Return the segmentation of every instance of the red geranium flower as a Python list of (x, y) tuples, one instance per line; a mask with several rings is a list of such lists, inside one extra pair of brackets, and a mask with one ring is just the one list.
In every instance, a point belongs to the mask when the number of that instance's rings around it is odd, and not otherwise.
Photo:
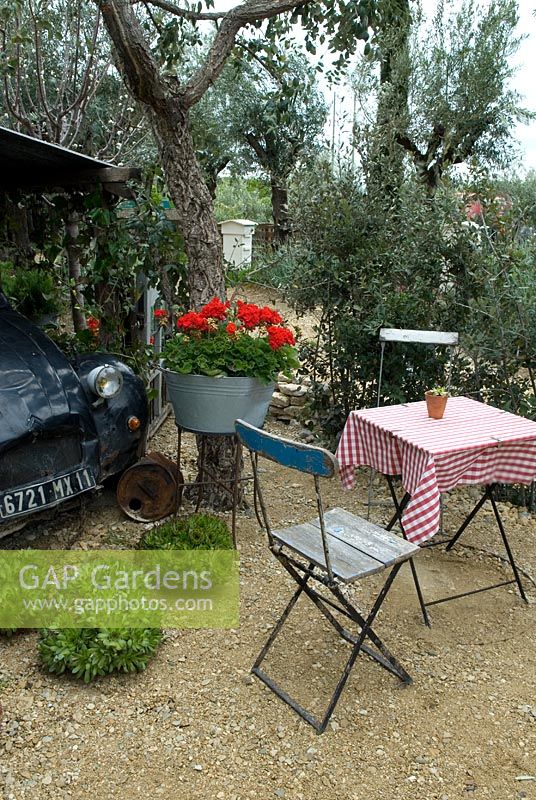
[(261, 322), (261, 310), (257, 305), (237, 300), (237, 317), (244, 325), (249, 330), (250, 330), (258, 326)]
[(293, 334), (288, 328), (276, 326), (271, 326), (267, 328), (269, 344), (272, 349), (276, 350), (286, 344), (291, 345), (295, 345), (295, 340)]
[(274, 309), (266, 306), (260, 310), (260, 321), (267, 325), (279, 325), (283, 320), (282, 316)]
[(238, 329), (235, 323), (231, 322), (226, 325), (226, 332), (230, 335), (235, 335)]
[(100, 328), (100, 320), (90, 315), (87, 319), (87, 327), (95, 337), (98, 335)]
[(209, 324), (206, 319), (196, 312), (190, 311), (178, 318), (177, 323), (177, 328), (186, 332), (194, 330), (195, 331), (208, 331), (210, 328)]
[(223, 320), (226, 318), (228, 310), (230, 306), (229, 302), (224, 303), (215, 296), (210, 302), (203, 306), (199, 313), (205, 319)]

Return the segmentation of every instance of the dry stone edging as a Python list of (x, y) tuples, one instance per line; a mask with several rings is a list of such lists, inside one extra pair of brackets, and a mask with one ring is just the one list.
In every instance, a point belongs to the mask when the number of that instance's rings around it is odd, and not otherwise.
[[(311, 380), (308, 376), (294, 376), (290, 379), (285, 375), (279, 374), (276, 387), (269, 406), (268, 417), (275, 421), (297, 426), (302, 418), (309, 399)], [(304, 441), (310, 443), (315, 442), (316, 438), (312, 432), (302, 425), (297, 436)]]

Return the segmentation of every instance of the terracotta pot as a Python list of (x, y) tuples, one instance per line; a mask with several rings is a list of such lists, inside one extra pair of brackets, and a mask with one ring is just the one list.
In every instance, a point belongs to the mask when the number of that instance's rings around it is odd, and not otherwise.
[(428, 416), (434, 419), (442, 419), (444, 414), (445, 408), (447, 403), (448, 395), (435, 395), (428, 391), (425, 394), (425, 400), (426, 400)]

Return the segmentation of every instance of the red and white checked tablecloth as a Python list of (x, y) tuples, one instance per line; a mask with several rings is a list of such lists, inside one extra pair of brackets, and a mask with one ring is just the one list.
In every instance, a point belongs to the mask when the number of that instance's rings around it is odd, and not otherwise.
[(443, 420), (428, 418), (425, 401), (350, 412), (337, 450), (342, 486), (349, 489), (354, 486), (354, 467), (368, 465), (384, 474), (401, 475), (403, 487), (412, 496), (401, 519), (407, 538), (418, 545), (438, 532), (440, 520), (440, 494), (460, 484), (521, 483), (527, 484), (536, 478), (536, 422), (464, 397), (453, 397), (448, 400)]

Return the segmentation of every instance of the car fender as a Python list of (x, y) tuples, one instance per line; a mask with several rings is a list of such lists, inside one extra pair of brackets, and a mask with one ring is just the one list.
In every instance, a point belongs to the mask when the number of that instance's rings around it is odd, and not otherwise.
[[(100, 481), (122, 471), (136, 461), (144, 452), (148, 418), (148, 405), (144, 381), (136, 375), (133, 370), (117, 357), (107, 353), (95, 353), (77, 357), (74, 366), (88, 400), (97, 434), (99, 445)], [(121, 372), (123, 379), (123, 387), (117, 395), (108, 399), (101, 398), (94, 394), (88, 384), (88, 375), (95, 367), (111, 365)], [(132, 431), (127, 424), (131, 417), (136, 417), (140, 422), (139, 429)]]

